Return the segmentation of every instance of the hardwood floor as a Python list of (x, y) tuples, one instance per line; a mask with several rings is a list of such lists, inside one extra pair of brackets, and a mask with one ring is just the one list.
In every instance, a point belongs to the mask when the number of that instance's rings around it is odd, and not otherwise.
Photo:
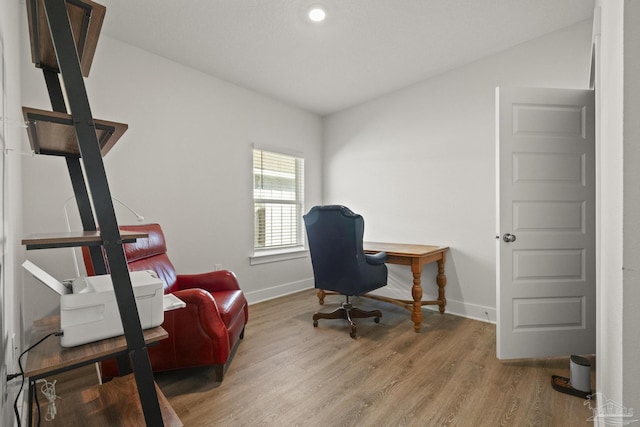
[(357, 319), (358, 340), (349, 338), (349, 327), (341, 320), (321, 320), (317, 328), (313, 328), (311, 317), (314, 311), (332, 311), (343, 299), (338, 296), (327, 296), (325, 306), (319, 306), (314, 291), (310, 290), (252, 306), (244, 340), (240, 344), (222, 383), (215, 382), (212, 368), (202, 368), (155, 374), (157, 382), (185, 426), (493, 426), (588, 426), (592, 412), (582, 399), (554, 391), (550, 383), (551, 375), (569, 376), (569, 358), (554, 358), (501, 362), (495, 358), (495, 325), (425, 310), (422, 333), (414, 333), (409, 312), (397, 306), (363, 298), (352, 299), (355, 305), (367, 310), (380, 309), (384, 313), (379, 325), (371, 319)]

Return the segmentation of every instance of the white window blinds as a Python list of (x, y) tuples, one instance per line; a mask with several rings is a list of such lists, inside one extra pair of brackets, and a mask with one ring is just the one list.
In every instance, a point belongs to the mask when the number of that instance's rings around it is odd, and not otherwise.
[(302, 245), (302, 225), (304, 182), (304, 159), (290, 155), (272, 152), (259, 149), (253, 149), (254, 212), (254, 249), (275, 249)]

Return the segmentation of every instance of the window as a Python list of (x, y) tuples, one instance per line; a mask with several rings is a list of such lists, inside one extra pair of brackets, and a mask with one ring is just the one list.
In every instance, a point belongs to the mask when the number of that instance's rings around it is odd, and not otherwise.
[(253, 153), (254, 211), (254, 250), (290, 248), (303, 245), (302, 223), (304, 182), (304, 159), (290, 155), (255, 149)]

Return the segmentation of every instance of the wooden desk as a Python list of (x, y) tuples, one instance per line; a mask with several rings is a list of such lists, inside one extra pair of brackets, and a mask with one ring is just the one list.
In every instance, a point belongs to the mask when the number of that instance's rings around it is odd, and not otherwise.
[[(364, 296), (392, 303), (402, 306), (412, 312), (412, 317), (415, 332), (420, 332), (422, 317), (421, 307), (425, 305), (438, 305), (440, 313), (444, 313), (446, 304), (445, 291), (446, 281), (445, 268), (447, 247), (423, 245), (390, 243), (364, 242), (365, 253), (386, 252), (388, 256), (387, 263), (405, 265), (409, 265), (413, 274), (412, 300), (400, 300), (388, 297), (369, 294)], [(438, 270), (436, 282), (438, 286), (438, 299), (434, 301), (422, 301), (423, 290), (421, 284), (421, 278), (423, 266), (433, 262), (437, 262)]]

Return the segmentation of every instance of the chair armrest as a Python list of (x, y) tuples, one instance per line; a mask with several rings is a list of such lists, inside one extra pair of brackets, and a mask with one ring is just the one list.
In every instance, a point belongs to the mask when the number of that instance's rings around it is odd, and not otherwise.
[(186, 330), (175, 331), (173, 332), (189, 336), (193, 335), (194, 329), (199, 325), (198, 329), (201, 330), (212, 339), (222, 342), (228, 342), (226, 327), (220, 315), (216, 301), (208, 291), (201, 289), (186, 289), (173, 292), (174, 295), (186, 303), (184, 308), (169, 311), (165, 313), (165, 322), (169, 316), (174, 318), (175, 327)]
[(387, 258), (387, 253), (385, 252), (379, 252), (375, 254), (365, 254), (366, 260), (368, 264), (377, 265), (383, 264), (386, 262)]
[(240, 287), (237, 278), (233, 272), (226, 270), (221, 270), (217, 271), (199, 274), (181, 275), (176, 275), (177, 288), (181, 290), (186, 289), (200, 288), (209, 292), (213, 292), (225, 290), (240, 290)]

